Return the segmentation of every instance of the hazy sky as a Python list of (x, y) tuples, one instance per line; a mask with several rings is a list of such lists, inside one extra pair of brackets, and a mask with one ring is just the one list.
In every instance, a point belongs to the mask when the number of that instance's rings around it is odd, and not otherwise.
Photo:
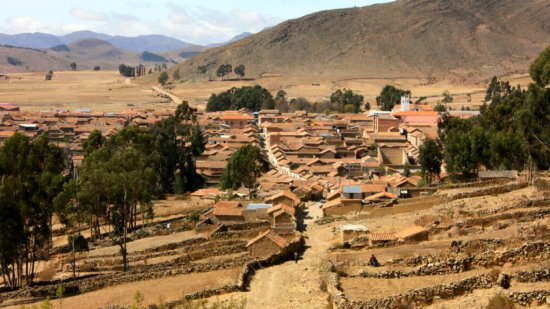
[(299, 17), (316, 11), (357, 6), (365, 6), (375, 3), (388, 2), (392, 0), (217, 0), (105, 0), (0, 0), (0, 32), (5, 33), (39, 32), (62, 34), (80, 30), (90, 30), (110, 34), (132, 36), (144, 34), (162, 34), (175, 37), (189, 42), (202, 44), (225, 41), (242, 32), (256, 32), (285, 20)]

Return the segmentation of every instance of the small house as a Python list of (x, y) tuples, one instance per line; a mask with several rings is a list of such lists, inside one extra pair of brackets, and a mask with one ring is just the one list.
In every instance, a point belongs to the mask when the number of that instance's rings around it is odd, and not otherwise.
[(267, 212), (272, 227), (276, 227), (295, 230), (295, 209), (284, 204), (278, 204), (268, 209)]
[(396, 233), (395, 232), (395, 237), (401, 241), (410, 242), (414, 242), (427, 241), (429, 237), (429, 233), (427, 229), (426, 228), (415, 225), (408, 227)]
[(369, 241), (369, 245), (372, 246), (390, 242), (398, 240), (397, 239), (394, 233), (369, 233), (368, 235)]
[(342, 237), (342, 241), (345, 242), (349, 241), (359, 236), (361, 236), (367, 234), (368, 230), (364, 225), (356, 224), (346, 224), (341, 227)]
[(329, 201), (322, 206), (323, 216), (334, 215), (338, 216), (345, 215), (351, 212), (356, 211), (362, 211), (362, 200), (358, 199), (345, 199), (337, 198)]
[(255, 238), (251, 240), (247, 243), (246, 247), (250, 255), (256, 257), (268, 257), (274, 254), (282, 252), (288, 247), (289, 243), (288, 241), (276, 233), (272, 230), (268, 230), (260, 234)]
[(283, 191), (279, 193), (278, 193), (267, 198), (265, 200), (266, 203), (270, 203), (274, 205), (281, 204), (281, 203), (291, 207), (298, 207), (301, 202), (300, 198), (295, 194), (289, 191)]

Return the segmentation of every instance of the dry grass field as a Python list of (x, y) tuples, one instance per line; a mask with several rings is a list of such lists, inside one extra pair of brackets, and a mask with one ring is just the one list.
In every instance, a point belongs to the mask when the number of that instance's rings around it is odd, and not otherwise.
[[(176, 104), (158, 96), (152, 87), (157, 85), (155, 75), (137, 79), (124, 78), (116, 71), (64, 71), (55, 73), (52, 81), (44, 81), (44, 73), (18, 73), (8, 74), (9, 78), (0, 78), (0, 91), (3, 102), (20, 105), (23, 110), (73, 110), (77, 108), (88, 108), (95, 111), (116, 112), (132, 109), (170, 110), (175, 108)], [(335, 90), (346, 88), (362, 94), (371, 105), (375, 105), (376, 97), (387, 83), (413, 92), (413, 101), (422, 96), (426, 96), (428, 104), (435, 104), (441, 100), (443, 91), (447, 90), (453, 95), (454, 101), (449, 106), (453, 109), (460, 109), (465, 105), (475, 110), (483, 102), (487, 81), (480, 83), (467, 82), (457, 83), (448, 80), (430, 81), (426, 79), (406, 78), (384, 79), (360, 78), (341, 80), (295, 77), (276, 75), (267, 75), (260, 79), (248, 80), (207, 81), (178, 83), (169, 91), (201, 109), (212, 93), (218, 93), (234, 87), (260, 85), (268, 89), (275, 95), (278, 90), (284, 90), (289, 98), (304, 97), (313, 102), (326, 101)], [(503, 77), (513, 85), (527, 86), (530, 80), (526, 73)]]
[(8, 74), (9, 78), (0, 78), (0, 92), (2, 96), (2, 102), (20, 105), (23, 110), (45, 111), (60, 110), (73, 110), (77, 108), (88, 108), (95, 111), (116, 112), (132, 109), (154, 109), (159, 110), (174, 109), (173, 104), (160, 103), (166, 100), (156, 96), (151, 87), (133, 84), (130, 80), (123, 77), (116, 71), (67, 71), (63, 72), (55, 72), (52, 81), (45, 81), (45, 73), (18, 73)]
[[(183, 295), (206, 289), (213, 289), (234, 284), (237, 280), (241, 270), (240, 268), (201, 273), (194, 273), (169, 277), (158, 279), (135, 282), (110, 287), (87, 293), (63, 299), (62, 303), (58, 300), (52, 300), (53, 308), (92, 308), (96, 309), (107, 304), (127, 306), (135, 303), (134, 298), (136, 291), (143, 295), (143, 301), (142, 305), (146, 307), (151, 304), (159, 304), (163, 302), (169, 302), (181, 299)], [(26, 305), (27, 307), (38, 306), (39, 308), (42, 302), (37, 302)], [(18, 304), (17, 306), (6, 306), (6, 308), (21, 308)]]

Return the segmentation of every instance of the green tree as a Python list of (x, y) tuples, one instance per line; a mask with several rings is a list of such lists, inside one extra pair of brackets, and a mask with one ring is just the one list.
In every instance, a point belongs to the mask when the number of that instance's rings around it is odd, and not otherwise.
[(45, 80), (47, 80), (48, 81), (53, 79), (53, 74), (54, 74), (52, 70), (50, 70), (45, 76)]
[[(221, 64), (216, 71), (216, 76), (221, 77), (222, 79), (233, 71), (232, 66), (233, 65), (227, 64)], [(244, 71), (243, 72), (244, 74)]]
[(166, 71), (162, 71), (164, 72), (161, 72), (158, 78), (158, 83), (159, 83), (164, 86), (167, 82), (169, 77), (167, 72)]
[(433, 139), (427, 138), (420, 147), (419, 162), (422, 168), (422, 172), (430, 185), (434, 176), (438, 177), (441, 172), (441, 167), (443, 156), (442, 151), (442, 147), (439, 141)]
[(258, 85), (253, 87), (245, 86), (238, 88), (234, 87), (224, 92), (217, 94), (212, 94), (208, 101), (206, 108), (209, 111), (237, 110), (242, 108), (246, 108), (252, 111), (258, 111), (262, 109), (273, 109), (275, 106), (275, 102), (270, 92), (266, 89)]
[(203, 140), (201, 143), (199, 136), (195, 137), (194, 145), (190, 124), (183, 124), (194, 121), (194, 115), (187, 102), (184, 102), (177, 107), (174, 115), (156, 123), (149, 131), (153, 147), (160, 155), (160, 160), (156, 163), (154, 168), (159, 180), (157, 192), (160, 194), (169, 193), (183, 193), (201, 187), (203, 183), (202, 178), (196, 172), (193, 150), (197, 153), (202, 151), (204, 146), (200, 146), (207, 141), (201, 133)]
[[(65, 155), (61, 149), (49, 143), (45, 133), (32, 142), (24, 135), (17, 133), (5, 140), (0, 150), (0, 195), (2, 212), (11, 214), (14, 218), (4, 223), (13, 230), (7, 230), (3, 224), (0, 230), (0, 239), (8, 238), (14, 241), (16, 247), (0, 244), (1, 248), (6, 248), (8, 252), (17, 254), (7, 258), (2, 256), (2, 273), (11, 278), (6, 282), (15, 287), (21, 286), (24, 278), (27, 285), (32, 284), (36, 272), (35, 263), (42, 251), (49, 246), (51, 235), (51, 223), (53, 212), (53, 199), (61, 191), (64, 179), (61, 174), (65, 167), (66, 161)], [(12, 236), (14, 232), (18, 232), (21, 238)]]
[(94, 65), (93, 71), (100, 71), (101, 69), (101, 67), (96, 65), (95, 67)]
[(227, 165), (222, 175), (220, 186), (222, 190), (228, 189), (237, 190), (242, 185), (249, 189), (249, 198), (252, 194), (252, 190), (255, 186), (258, 178), (264, 172), (268, 171), (268, 164), (263, 155), (258, 147), (249, 144), (241, 147), (229, 158)]
[(177, 69), (173, 72), (173, 80), (177, 80), (176, 81), (180, 79), (181, 77), (180, 71), (181, 70)]
[(73, 61), (70, 65), (70, 67), (73, 71), (77, 69), (77, 64), (74, 62)]
[(405, 163), (404, 168), (404, 173), (403, 173), (405, 177), (410, 177), (411, 173), (410, 168), (411, 170), (411, 167), (409, 163)]
[(449, 92), (450, 91), (446, 90), (442, 93), (443, 98), (442, 102), (445, 103), (449, 103), (453, 102), (453, 98)]
[(192, 135), (191, 140), (191, 149), (192, 153), (195, 157), (201, 155), (205, 149), (206, 144), (207, 140), (203, 135), (198, 125), (195, 125)]
[(125, 65), (126, 64), (120, 64), (119, 67), (119, 72), (122, 76), (127, 77), (131, 77), (135, 76), (135, 72), (134, 67)]
[(399, 89), (394, 86), (390, 85), (386, 85), (382, 90), (380, 94), (376, 99), (377, 105), (381, 107), (385, 111), (391, 111), (395, 105), (401, 103), (401, 96), (411, 96), (411, 90), (405, 90)]
[(234, 69), (234, 73), (238, 75), (241, 79), (242, 78), (245, 76), (245, 66), (241, 64), (241, 65), (236, 66)]
[[(361, 111), (361, 106), (363, 102), (364, 98), (363, 96), (355, 93), (351, 90), (344, 89), (343, 91), (338, 89), (331, 95), (330, 100), (332, 104), (338, 104), (346, 112), (352, 112), (357, 113)], [(351, 107), (345, 107), (351, 104)]]
[(445, 112), (447, 111), (447, 107), (443, 104), (439, 103), (435, 105), (434, 110), (434, 111), (441, 112)]
[(68, 236), (69, 244), (72, 250), (73, 277), (76, 277), (76, 262), (75, 241), (78, 235), (80, 235), (80, 228), (85, 219), (85, 209), (79, 205), (77, 195), (79, 190), (78, 185), (73, 179), (71, 179), (63, 185), (63, 190), (55, 197), (53, 201), (55, 212), (60, 221), (65, 227), (66, 234), (68, 235), (69, 231), (72, 230), (72, 235)]
[(535, 81), (538, 86), (544, 87), (550, 84), (550, 47), (545, 49), (533, 63), (530, 68), (530, 74), (531, 78)]

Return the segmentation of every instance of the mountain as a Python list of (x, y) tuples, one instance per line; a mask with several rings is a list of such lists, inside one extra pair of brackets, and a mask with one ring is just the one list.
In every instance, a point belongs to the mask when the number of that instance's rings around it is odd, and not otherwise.
[(211, 47), (216, 47), (221, 46), (234, 42), (238, 41), (247, 37), (251, 35), (253, 35), (254, 34), (249, 32), (245, 32), (238, 35), (237, 35), (228, 41), (221, 43), (215, 43), (209, 44), (206, 46)]
[(58, 45), (64, 44), (64, 42), (58, 37), (54, 35), (42, 33), (24, 33), (20, 34), (11, 35), (5, 34), (0, 34), (0, 45), (28, 48), (32, 48), (36, 49), (41, 48), (49, 48)]
[(93, 38), (77, 41), (67, 45), (61, 44), (49, 49), (36, 49), (2, 46), (0, 46), (0, 72), (7, 73), (32, 71), (65, 70), (70, 70), (70, 63), (75, 62), (79, 70), (90, 70), (99, 65), (103, 69), (117, 69), (120, 64), (135, 65), (142, 64), (150, 68), (157, 64), (171, 66), (175, 62), (165, 59), (163, 55), (147, 52), (138, 52), (125, 50), (118, 48), (103, 40)]
[(5, 45), (28, 48), (49, 48), (60, 45), (69, 44), (86, 39), (98, 39), (108, 42), (117, 48), (139, 52), (147, 51), (152, 52), (163, 52), (178, 49), (194, 45), (171, 37), (160, 35), (146, 35), (134, 37), (114, 36), (98, 33), (91, 31), (78, 31), (61, 36), (57, 36), (49, 34), (39, 33), (27, 33), (11, 35), (4, 34), (0, 34), (0, 45)]
[(209, 50), (179, 65), (183, 80), (205, 79), (198, 69), (201, 65), (207, 68), (206, 76), (215, 77), (215, 70), (223, 63), (244, 64), (248, 77), (258, 77), (265, 73), (277, 73), (286, 76), (325, 77), (329, 78), (378, 77), (449, 77), (458, 79), (479, 78), (519, 71), (525, 71), (533, 60), (550, 42), (550, 0), (398, 0), (393, 2), (362, 7), (319, 12), (300, 18), (284, 22), (272, 28), (230, 44)]

